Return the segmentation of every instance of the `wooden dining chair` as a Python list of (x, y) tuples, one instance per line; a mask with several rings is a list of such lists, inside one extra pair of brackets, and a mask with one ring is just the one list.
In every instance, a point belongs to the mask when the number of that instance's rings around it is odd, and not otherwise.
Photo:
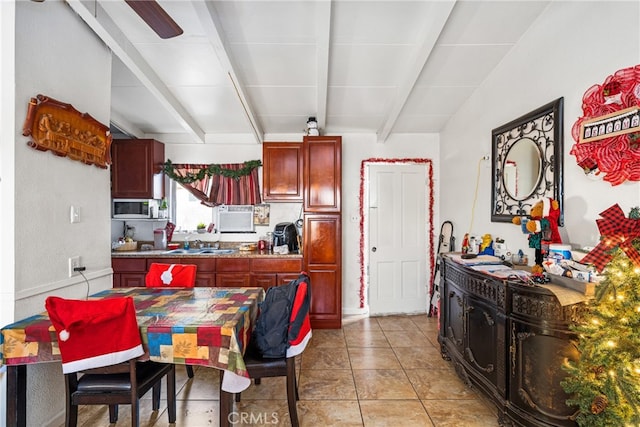
[[(286, 377), (287, 400), (292, 427), (299, 427), (297, 412), (297, 402), (299, 398), (295, 364), (295, 357), (304, 351), (312, 335), (311, 325), (309, 316), (311, 296), (311, 287), (308, 275), (302, 273), (298, 281), (294, 299), (291, 304), (290, 317), (288, 328), (288, 347), (284, 356), (279, 358), (266, 358), (261, 356), (260, 352), (255, 345), (250, 345), (244, 357), (244, 361), (250, 378), (254, 380), (255, 384), (259, 386), (261, 378), (276, 377)], [(241, 394), (236, 393), (236, 401), (240, 402)], [(283, 286), (291, 286), (291, 283)]]
[(77, 427), (78, 405), (108, 405), (110, 423), (117, 422), (119, 404), (131, 405), (131, 426), (139, 426), (139, 399), (153, 388), (152, 409), (159, 410), (162, 378), (166, 376), (167, 388), (167, 408), (169, 423), (175, 423), (176, 416), (175, 365), (139, 360), (144, 354), (132, 298), (126, 297), (97, 300), (70, 300), (57, 297), (48, 297), (45, 306), (57, 334), (65, 383), (66, 406), (65, 427)]
[[(146, 287), (178, 287), (191, 288), (195, 286), (195, 282), (197, 266), (193, 264), (176, 264), (152, 263), (145, 277), (145, 283)], [(188, 377), (193, 379), (194, 373), (192, 365), (185, 365)]]

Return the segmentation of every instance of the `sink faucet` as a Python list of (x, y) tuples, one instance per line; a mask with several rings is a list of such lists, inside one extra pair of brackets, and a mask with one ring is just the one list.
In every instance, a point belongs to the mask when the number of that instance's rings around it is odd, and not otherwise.
[(199, 249), (202, 249), (204, 245), (200, 239), (196, 239), (194, 242), (194, 246)]

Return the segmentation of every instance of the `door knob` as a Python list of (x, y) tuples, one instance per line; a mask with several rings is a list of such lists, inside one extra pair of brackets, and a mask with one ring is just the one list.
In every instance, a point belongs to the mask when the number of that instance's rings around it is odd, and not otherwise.
[(372, 252), (376, 252), (377, 248), (376, 247), (372, 247)]

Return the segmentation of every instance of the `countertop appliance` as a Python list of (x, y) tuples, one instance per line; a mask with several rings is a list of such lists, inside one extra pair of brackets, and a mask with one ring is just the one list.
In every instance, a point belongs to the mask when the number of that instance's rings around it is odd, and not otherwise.
[(293, 223), (289, 222), (277, 223), (273, 232), (273, 247), (287, 245), (290, 253), (298, 253), (298, 235), (296, 227)]
[(151, 199), (113, 199), (112, 206), (112, 218), (117, 219), (157, 219), (159, 212), (159, 200)]

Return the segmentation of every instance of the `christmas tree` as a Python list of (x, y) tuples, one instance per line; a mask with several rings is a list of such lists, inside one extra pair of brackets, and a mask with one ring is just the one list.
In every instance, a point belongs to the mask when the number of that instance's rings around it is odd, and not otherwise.
[[(580, 426), (640, 426), (640, 265), (637, 261), (640, 244), (640, 211), (635, 207), (627, 219), (608, 217), (602, 214), (606, 220), (597, 220), (602, 234), (595, 256), (601, 263), (603, 279), (597, 286), (594, 300), (590, 301), (584, 321), (572, 327), (578, 338), (578, 348), (581, 354), (578, 361), (566, 361), (564, 368), (569, 375), (562, 382), (563, 389), (572, 397), (566, 403), (579, 408), (577, 421)], [(605, 227), (607, 221), (613, 221), (615, 226)], [(606, 228), (608, 234), (602, 232)]]

